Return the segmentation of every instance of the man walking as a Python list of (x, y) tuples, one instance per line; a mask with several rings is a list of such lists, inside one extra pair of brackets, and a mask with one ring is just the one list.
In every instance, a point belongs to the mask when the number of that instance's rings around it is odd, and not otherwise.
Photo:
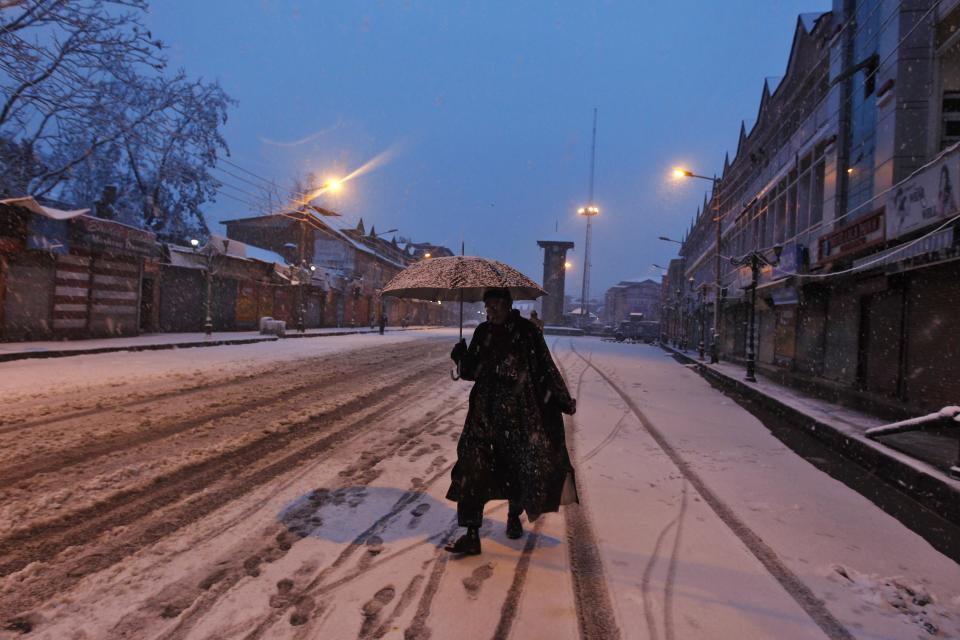
[(468, 414), (457, 448), (458, 459), (451, 473), (451, 484), (446, 497), (457, 502), (458, 524), (467, 528), (466, 534), (445, 548), (450, 552), (473, 555), (481, 553), (479, 533), (485, 503), (490, 500), (510, 500), (506, 535), (513, 539), (524, 535), (519, 515), (524, 511), (532, 522), (542, 513), (557, 511), (560, 505), (578, 502), (573, 469), (566, 449), (562, 413), (574, 414), (576, 406), (538, 328), (512, 308), (512, 299), (508, 289), (488, 289), (483, 296), (488, 319), (475, 330), (469, 348), (462, 339), (451, 352), (451, 358), (458, 363), (461, 379), (475, 382), (470, 394)]

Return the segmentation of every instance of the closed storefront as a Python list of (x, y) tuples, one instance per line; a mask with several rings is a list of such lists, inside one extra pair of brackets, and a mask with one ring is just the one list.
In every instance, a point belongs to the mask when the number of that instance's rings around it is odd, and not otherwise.
[(829, 320), (826, 327), (823, 376), (832, 380), (853, 385), (856, 380), (858, 361), (859, 323), (859, 306), (857, 297), (853, 289), (843, 288), (830, 289), (828, 300), (827, 316)]
[(89, 310), (86, 334), (90, 336), (105, 336), (136, 335), (140, 328), (142, 280), (145, 260), (155, 258), (159, 250), (152, 233), (114, 222), (85, 215), (70, 219), (71, 241), (75, 253), (82, 252), (91, 256), (89, 294)]
[(238, 329), (247, 329), (256, 327), (259, 318), (258, 311), (258, 302), (259, 298), (256, 283), (251, 281), (241, 281), (238, 283), (235, 307), (235, 320)]
[(774, 364), (780, 367), (790, 369), (795, 359), (796, 345), (796, 305), (785, 305), (775, 307), (774, 348)]
[(960, 263), (954, 262), (943, 266), (918, 271), (907, 285), (907, 320), (910, 328), (907, 349), (905, 382), (907, 399), (910, 403), (934, 410), (944, 406), (960, 404), (960, 333), (958, 329), (957, 310), (960, 306)]
[(772, 364), (774, 355), (774, 332), (776, 321), (775, 314), (772, 309), (764, 307), (758, 298), (756, 311), (755, 344), (757, 362), (765, 364)]
[(278, 320), (284, 320), (289, 328), (295, 326), (296, 317), (294, 310), (294, 302), (295, 298), (293, 288), (289, 286), (275, 286), (273, 293), (274, 304), (272, 317)]
[(321, 326), (322, 318), (322, 305), (324, 291), (310, 288), (306, 298), (306, 325), (309, 329)]
[(214, 330), (221, 331), (236, 330), (235, 313), (237, 300), (238, 282), (231, 278), (223, 278), (214, 276), (212, 284), (212, 306), (211, 311)]
[(111, 255), (99, 255), (94, 257), (92, 265), (92, 278), (90, 290), (90, 308), (88, 334), (94, 336), (135, 335), (140, 327), (138, 319), (141, 270), (140, 261), (132, 257)]
[(181, 332), (196, 331), (202, 327), (204, 319), (204, 303), (205, 281), (203, 272), (198, 269), (174, 266), (165, 264), (162, 268), (161, 291), (161, 311), (160, 316), (161, 330), (165, 332)]
[(28, 252), (10, 258), (7, 262), (5, 282), (4, 315), (3, 335), (5, 339), (18, 340), (32, 340), (51, 336), (53, 329), (52, 319), (55, 265), (51, 254)]
[(902, 292), (896, 289), (889, 289), (864, 296), (861, 300), (861, 339), (859, 376), (865, 390), (894, 397), (900, 394), (900, 369), (902, 341), (902, 318), (904, 299)]
[(825, 288), (819, 285), (809, 285), (804, 288), (802, 293), (803, 299), (796, 308), (797, 319), (796, 328), (796, 355), (795, 359), (797, 372), (811, 376), (817, 376), (821, 374), (823, 369), (825, 336), (827, 321), (826, 313), (828, 296)]
[(56, 255), (56, 264), (53, 315), (53, 327), (57, 332), (82, 334), (87, 331), (90, 311), (90, 288), (92, 276), (92, 257), (88, 255)]

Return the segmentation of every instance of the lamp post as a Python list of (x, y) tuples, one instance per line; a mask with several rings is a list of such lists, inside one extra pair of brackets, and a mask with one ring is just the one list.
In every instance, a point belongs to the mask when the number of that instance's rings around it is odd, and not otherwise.
[[(212, 286), (212, 275), (213, 255), (209, 243), (204, 247), (202, 255), (204, 255), (206, 264), (205, 273), (206, 294), (205, 299), (205, 314), (204, 331), (207, 338), (211, 337), (213, 328), (211, 310)], [(191, 246), (195, 253), (199, 250), (200, 241), (196, 238), (192, 238), (190, 241)]]
[(721, 289), (721, 252), (722, 217), (720, 213), (720, 191), (722, 184), (720, 178), (716, 177), (711, 178), (706, 176), (696, 174), (686, 169), (677, 168), (672, 172), (676, 178), (695, 178), (710, 181), (713, 186), (712, 190), (711, 207), (714, 215), (715, 227), (715, 278), (714, 289), (715, 293), (714, 306), (714, 324), (711, 345), (711, 355), (710, 362), (715, 365), (719, 360), (720, 319), (719, 302), (719, 297)]
[(705, 341), (706, 323), (705, 300), (707, 284), (702, 282), (698, 289), (699, 297), (699, 303), (700, 333), (700, 339), (698, 345), (698, 350), (699, 358), (702, 362), (705, 358)]
[(675, 339), (674, 346), (685, 352), (686, 351), (684, 331), (684, 314), (682, 293), (684, 292), (679, 286), (675, 291), (676, 296), (677, 316)]
[(782, 245), (773, 246), (774, 258), (769, 260), (762, 251), (753, 251), (739, 258), (730, 258), (731, 264), (735, 266), (749, 266), (751, 270), (751, 283), (750, 287), (751, 293), (747, 345), (747, 355), (745, 380), (756, 383), (755, 370), (755, 312), (756, 294), (760, 269), (765, 265), (774, 266), (778, 265), (782, 250)]
[(580, 207), (577, 213), (587, 218), (583, 272), (583, 282), (581, 298), (581, 328), (585, 329), (589, 323), (589, 295), (590, 255), (592, 232), (592, 218), (599, 215), (600, 211), (598, 207), (591, 205), (584, 207)]

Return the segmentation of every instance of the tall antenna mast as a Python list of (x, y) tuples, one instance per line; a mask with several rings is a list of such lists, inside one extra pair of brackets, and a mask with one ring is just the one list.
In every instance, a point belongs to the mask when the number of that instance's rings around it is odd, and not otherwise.
[(595, 206), (594, 199), (595, 158), (597, 121), (597, 108), (595, 107), (593, 113), (593, 122), (590, 167), (589, 192), (588, 205), (577, 210), (579, 215), (584, 215), (587, 219), (583, 273), (583, 281), (581, 299), (581, 327), (585, 328), (589, 323), (589, 295), (590, 273), (590, 260), (592, 229), (592, 218), (599, 214), (599, 208)]

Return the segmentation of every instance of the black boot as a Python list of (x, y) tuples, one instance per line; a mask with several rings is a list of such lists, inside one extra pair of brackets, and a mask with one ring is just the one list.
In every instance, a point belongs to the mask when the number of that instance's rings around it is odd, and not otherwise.
[(523, 535), (523, 529), (519, 514), (509, 514), (507, 519), (506, 532), (506, 536), (511, 539), (520, 539)]
[(467, 532), (453, 543), (446, 546), (445, 550), (451, 553), (470, 555), (479, 555), (481, 552), (481, 547), (478, 527), (468, 527)]

